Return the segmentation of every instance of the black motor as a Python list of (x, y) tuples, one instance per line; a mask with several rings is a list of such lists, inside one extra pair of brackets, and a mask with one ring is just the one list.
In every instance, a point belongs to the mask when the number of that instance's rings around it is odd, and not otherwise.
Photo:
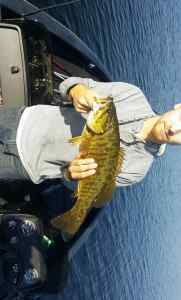
[(42, 287), (46, 282), (47, 276), (47, 272), (43, 242), (44, 233), (42, 224), (38, 218), (32, 215), (14, 214), (7, 214), (5, 215), (0, 215), (0, 287), (0, 299), (4, 300), (25, 299), (31, 299), (32, 295), (42, 288)]

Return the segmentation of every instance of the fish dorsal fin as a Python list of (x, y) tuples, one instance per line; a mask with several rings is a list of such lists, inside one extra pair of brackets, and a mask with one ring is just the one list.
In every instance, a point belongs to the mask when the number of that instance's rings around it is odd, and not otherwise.
[(77, 136), (72, 138), (71, 137), (68, 141), (70, 142), (68, 143), (75, 144), (80, 144), (82, 140), (82, 136)]

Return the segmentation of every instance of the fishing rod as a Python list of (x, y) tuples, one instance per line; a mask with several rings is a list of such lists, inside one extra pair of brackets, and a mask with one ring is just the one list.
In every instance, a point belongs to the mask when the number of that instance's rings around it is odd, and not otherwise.
[(21, 18), (7, 19), (3, 19), (3, 21), (14, 21), (21, 20), (21, 21), (25, 20), (26, 17), (32, 16), (37, 14), (38, 13), (48, 10), (53, 9), (58, 7), (62, 7), (77, 3), (81, 1), (82, 0), (71, 0), (73, 1), (69, 1), (62, 3), (51, 5), (41, 8), (38, 9), (33, 12), (25, 14), (24, 15), (23, 13)]
[(63, 3), (56, 4), (47, 6), (43, 8), (41, 8), (37, 10), (34, 12), (26, 14), (23, 14), (23, 16), (24, 18), (30, 16), (34, 15), (40, 12), (52, 9), (54, 8), (66, 6), (80, 2), (82, 0), (73, 0), (71, 1), (70, 1)]

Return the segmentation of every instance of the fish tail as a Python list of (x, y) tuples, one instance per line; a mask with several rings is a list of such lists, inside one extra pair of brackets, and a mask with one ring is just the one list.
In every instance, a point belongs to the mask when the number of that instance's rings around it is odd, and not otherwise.
[(88, 200), (87, 202), (85, 198), (83, 202), (80, 198), (78, 199), (77, 199), (76, 203), (73, 207), (73, 208), (61, 215), (54, 218), (51, 222), (54, 227), (58, 229), (71, 234), (75, 234), (78, 230), (81, 225), (85, 219), (87, 214), (87, 211), (91, 204), (89, 204), (93, 201), (86, 199)]

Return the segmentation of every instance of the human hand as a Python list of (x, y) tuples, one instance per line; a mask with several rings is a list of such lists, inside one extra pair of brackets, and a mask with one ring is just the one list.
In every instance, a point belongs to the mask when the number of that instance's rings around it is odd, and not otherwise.
[(96, 173), (97, 164), (93, 158), (86, 158), (82, 159), (80, 154), (73, 160), (72, 160), (66, 170), (65, 177), (66, 179), (71, 180), (79, 180), (87, 177), (92, 175)]
[(69, 93), (69, 95), (72, 100), (74, 106), (77, 112), (86, 113), (87, 113), (91, 110), (93, 106), (93, 102), (94, 102), (97, 96), (96, 93), (86, 86), (82, 84), (78, 84), (72, 88)]

